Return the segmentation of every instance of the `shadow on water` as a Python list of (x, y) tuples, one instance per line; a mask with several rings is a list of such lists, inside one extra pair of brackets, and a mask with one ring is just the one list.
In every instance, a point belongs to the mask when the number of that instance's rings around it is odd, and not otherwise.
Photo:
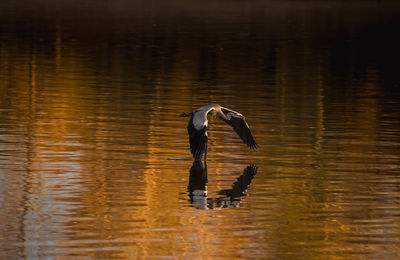
[(241, 202), (242, 197), (245, 196), (245, 192), (249, 187), (250, 184), (257, 172), (258, 167), (254, 165), (249, 165), (245, 167), (241, 176), (237, 178), (236, 182), (233, 183), (232, 188), (218, 191), (217, 194), (223, 197), (211, 198), (207, 198), (207, 185), (208, 181), (207, 164), (200, 161), (194, 161), (190, 170), (190, 174), (188, 187), (188, 191), (191, 203), (196, 209), (205, 209), (228, 208), (238, 207)]

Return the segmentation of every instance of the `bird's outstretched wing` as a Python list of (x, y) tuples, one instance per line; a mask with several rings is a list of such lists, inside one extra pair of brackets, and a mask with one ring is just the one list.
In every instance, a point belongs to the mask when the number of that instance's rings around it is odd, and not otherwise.
[(243, 115), (235, 111), (222, 107), (221, 106), (221, 110), (229, 119), (224, 118), (220, 116), (218, 117), (221, 119), (227, 123), (227, 124), (231, 125), (234, 130), (248, 147), (253, 150), (258, 148), (258, 146), (253, 137), (249, 127)]
[(206, 129), (207, 131), (207, 127), (205, 125), (202, 129), (198, 130), (195, 127), (193, 121), (193, 116), (192, 116), (189, 121), (187, 128), (189, 135), (189, 140), (191, 153), (193, 154), (193, 158), (196, 160), (200, 160), (202, 157), (202, 155), (206, 152), (208, 139)]

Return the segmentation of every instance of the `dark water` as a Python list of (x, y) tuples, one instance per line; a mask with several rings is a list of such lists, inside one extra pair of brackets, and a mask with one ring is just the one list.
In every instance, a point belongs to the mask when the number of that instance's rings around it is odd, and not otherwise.
[[(334, 2), (264, 1), (139, 2), (119, 1), (43, 1), (3, 2), (0, 8), (0, 259), (67, 259), (71, 257), (93, 259), (118, 258), (182, 258), (347, 259), (399, 259), (400, 255), (400, 119), (399, 41), (397, 36), (400, 23), (399, 4), (387, 1)], [(244, 113), (261, 148), (253, 152), (247, 149), (228, 126), (212, 118), (207, 165), (192, 163), (187, 140), (186, 120), (178, 115), (209, 103), (217, 103)]]

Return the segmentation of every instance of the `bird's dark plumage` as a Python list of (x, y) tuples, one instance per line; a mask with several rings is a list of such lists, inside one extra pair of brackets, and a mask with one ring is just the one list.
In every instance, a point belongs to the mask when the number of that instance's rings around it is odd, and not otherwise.
[[(237, 116), (233, 114), (232, 114), (229, 120), (222, 119), (228, 124), (231, 125), (234, 130), (239, 136), (246, 145), (252, 150), (257, 148), (258, 146), (255, 141), (250, 130), (248, 125), (243, 116)], [(222, 112), (226, 115), (229, 111), (230, 110), (224, 109), (226, 108), (221, 108)]]
[(202, 155), (204, 154), (207, 148), (208, 137), (207, 136), (206, 130), (206, 126), (205, 126), (199, 130), (196, 130), (193, 123), (193, 116), (191, 116), (187, 128), (189, 135), (189, 140), (191, 153), (193, 154), (193, 158), (196, 160), (201, 160)]
[(258, 147), (254, 139), (247, 123), (244, 116), (237, 112), (220, 106), (216, 104), (212, 104), (200, 108), (194, 111), (187, 114), (185, 113), (182, 114), (183, 117), (190, 116), (190, 119), (187, 127), (189, 135), (190, 149), (194, 159), (200, 161), (204, 153), (206, 158), (207, 153), (207, 144), (208, 140), (207, 131), (208, 122), (207, 117), (209, 114), (213, 114), (230, 125), (239, 136), (246, 145), (252, 150)]

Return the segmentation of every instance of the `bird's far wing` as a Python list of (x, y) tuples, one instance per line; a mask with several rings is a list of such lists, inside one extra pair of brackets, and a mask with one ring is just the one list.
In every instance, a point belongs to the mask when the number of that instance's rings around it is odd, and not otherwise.
[(220, 116), (220, 118), (228, 124), (231, 125), (234, 130), (240, 137), (247, 146), (252, 150), (257, 148), (258, 146), (255, 141), (247, 123), (245, 120), (244, 116), (237, 112), (225, 108), (221, 108), (222, 112), (226, 115), (230, 112), (231, 112), (231, 116), (229, 120), (221, 118)]
[(193, 154), (193, 158), (196, 160), (200, 160), (205, 152), (207, 148), (207, 143), (208, 139), (206, 131), (208, 127), (204, 126), (202, 129), (198, 130), (195, 127), (193, 123), (193, 115), (189, 121), (187, 128), (189, 135), (189, 140), (191, 153)]

